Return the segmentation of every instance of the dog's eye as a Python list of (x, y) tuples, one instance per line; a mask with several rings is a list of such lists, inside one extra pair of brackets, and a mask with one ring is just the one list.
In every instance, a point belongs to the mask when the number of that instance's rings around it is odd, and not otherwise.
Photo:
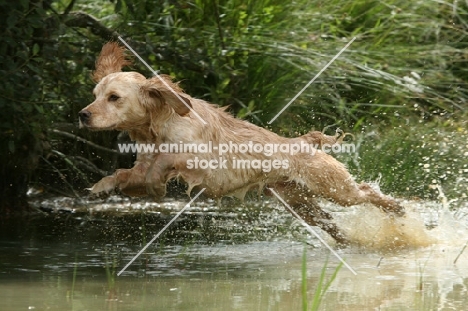
[(120, 97), (114, 94), (110, 95), (108, 99), (110, 102), (114, 102), (118, 100)]

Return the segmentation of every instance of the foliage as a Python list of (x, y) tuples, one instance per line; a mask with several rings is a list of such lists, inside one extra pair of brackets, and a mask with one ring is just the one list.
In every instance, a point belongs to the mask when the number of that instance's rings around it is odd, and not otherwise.
[(0, 48), (0, 61), (2, 65), (0, 72), (3, 78), (0, 87), (0, 107), (2, 111), (0, 123), (0, 150), (1, 158), (5, 160), (0, 165), (0, 173), (3, 177), (0, 186), (4, 202), (0, 208), (3, 212), (4, 204), (9, 205), (16, 200), (20, 206), (25, 204), (24, 196), (26, 191), (29, 172), (37, 166), (37, 159), (34, 155), (42, 148), (39, 141), (41, 133), (41, 125), (44, 121), (43, 92), (42, 86), (41, 69), (42, 60), (40, 54), (40, 44), (31, 38), (39, 33), (42, 26), (42, 21), (46, 14), (41, 5), (31, 5), (26, 1), (18, 1), (16, 2), (0, 2), (0, 9), (3, 15), (0, 20), (3, 42)]
[(426, 118), (444, 111), (466, 110), (466, 70), (458, 64), (464, 61), (464, 38), (466, 34), (466, 7), (438, 1), (423, 1), (411, 2), (396, 0), (386, 2), (357, 0), (311, 1), (286, 2), (273, 0), (255, 1), (243, 1), (237, 0), (180, 2), (154, 1), (145, 5), (138, 1), (121, 0), (117, 9), (122, 18), (118, 25), (113, 24), (126, 38), (145, 43), (145, 49), (139, 49), (155, 67), (180, 79), (189, 92), (222, 105), (229, 105), (241, 117), (249, 117), (255, 123), (266, 124), (353, 36), (358, 38), (345, 53), (308, 88), (273, 126), (291, 133), (300, 129), (337, 123), (356, 128), (366, 122), (380, 121), (395, 113), (402, 115), (416, 112)]
[[(0, 21), (4, 42), (0, 49), (1, 73), (4, 78), (0, 88), (0, 105), (2, 112), (0, 127), (0, 152), (5, 160), (0, 166), (2, 176), (1, 189), (3, 199), (1, 205), (5, 211), (13, 211), (17, 207), (25, 206), (25, 197), (28, 183), (33, 173), (45, 184), (68, 185), (68, 193), (74, 193), (75, 176), (86, 176), (79, 170), (74, 160), (79, 158), (86, 163), (94, 157), (76, 141), (56, 140), (61, 136), (51, 135), (51, 130), (72, 133), (76, 130), (76, 114), (90, 98), (92, 86), (89, 80), (89, 70), (94, 64), (95, 52), (102, 43), (89, 44), (88, 39), (76, 30), (71, 33), (64, 23), (64, 14), (57, 13), (51, 6), (52, 1), (18, 1), (0, 3), (1, 9), (7, 16)], [(74, 145), (81, 147), (80, 153), (76, 148), (69, 148)], [(82, 185), (87, 183), (76, 183), (76, 186)]]
[(392, 191), (400, 196), (409, 197), (418, 197), (424, 199), (436, 199), (441, 195), (437, 187), (441, 187), (448, 198), (454, 200), (455, 206), (463, 203), (466, 199), (466, 191), (468, 187), (468, 147), (466, 143), (468, 136), (466, 122), (442, 121), (438, 119), (429, 124), (421, 122), (408, 122), (405, 126), (400, 125), (383, 132), (374, 130), (358, 136), (355, 142), (357, 147), (356, 153), (341, 159), (348, 162), (348, 167), (363, 179), (370, 181), (379, 181), (381, 187), (387, 191)]
[[(234, 113), (239, 116), (264, 125), (319, 72), (322, 67), (353, 37), (358, 38), (294, 103), (272, 126), (276, 129), (290, 133), (337, 123), (356, 129), (369, 122), (381, 121), (392, 117), (394, 113), (404, 115), (416, 113), (426, 118), (444, 111), (454, 112), (466, 109), (466, 70), (457, 64), (464, 61), (466, 7), (438, 1), (423, 1), (411, 2), (396, 0), (386, 2), (357, 0), (311, 1), (286, 2), (275, 0), (253, 1), (229, 0), (189, 1), (172, 2), (156, 0), (146, 2), (123, 0), (116, 2), (116, 15), (109, 15), (108, 9), (100, 13), (88, 5), (82, 8), (102, 17), (102, 22), (119, 33), (127, 40), (132, 40), (137, 50), (155, 68), (178, 78), (189, 93), (222, 105), (230, 105)], [(151, 73), (139, 63), (135, 65), (144, 72)]]

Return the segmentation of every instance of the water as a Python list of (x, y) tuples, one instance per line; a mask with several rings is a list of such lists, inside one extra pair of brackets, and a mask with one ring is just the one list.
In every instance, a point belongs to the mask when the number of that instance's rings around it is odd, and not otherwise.
[[(218, 209), (213, 202), (195, 204), (138, 259), (120, 277), (115, 274), (184, 206), (185, 201), (169, 200), (161, 205), (115, 198), (102, 202), (83, 202), (56, 198), (36, 204), (47, 213), (33, 217), (2, 220), (0, 232), (0, 310), (276, 310), (302, 310), (302, 258), (305, 245), (307, 250), (307, 298), (311, 301), (323, 267), (328, 258), (326, 278), (330, 277), (339, 263), (319, 241), (311, 236), (279, 206), (269, 202), (250, 204), (245, 208), (230, 204)], [(373, 207), (363, 206), (346, 209), (329, 205), (341, 227), (355, 238), (356, 245), (336, 250), (358, 274), (353, 274), (343, 266), (339, 271), (337, 277), (323, 297), (320, 310), (463, 310), (468, 302), (468, 249), (461, 253), (467, 239), (465, 208), (461, 207), (455, 214), (438, 202), (404, 202), (410, 214), (403, 220), (388, 218)], [(334, 243), (324, 235), (328, 243)]]

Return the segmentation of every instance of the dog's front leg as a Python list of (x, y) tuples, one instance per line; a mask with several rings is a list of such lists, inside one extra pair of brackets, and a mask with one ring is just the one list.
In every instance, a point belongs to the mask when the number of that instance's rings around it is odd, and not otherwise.
[(151, 165), (145, 177), (145, 185), (147, 193), (152, 196), (156, 199), (160, 199), (166, 195), (166, 184), (170, 179), (170, 175), (177, 175), (174, 165), (174, 155), (171, 157), (163, 154), (159, 154), (156, 158)]
[[(181, 153), (183, 154), (159, 154), (150, 167), (146, 175), (145, 181), (147, 193), (158, 199), (166, 195), (166, 185), (168, 181), (176, 177), (182, 179), (188, 186), (186, 191), (189, 196), (193, 188), (204, 183), (205, 179), (211, 174), (211, 170), (208, 168), (206, 169), (194, 168), (187, 164), (195, 158), (204, 156), (195, 154)], [(206, 192), (211, 192), (208, 188)]]
[(90, 189), (92, 194), (109, 193), (117, 189), (123, 193), (127, 195), (134, 196), (143, 196), (147, 194), (146, 190), (145, 181), (145, 176), (149, 166), (149, 164), (142, 162), (137, 162), (133, 168), (129, 169), (121, 169), (117, 170), (113, 175), (105, 177), (102, 179), (91, 188)]
[(118, 179), (123, 179), (122, 175), (128, 175), (130, 170), (126, 169), (124, 170), (117, 170), (113, 175), (107, 176), (103, 178), (89, 189), (93, 195), (94, 194), (109, 193), (115, 190), (118, 184)]

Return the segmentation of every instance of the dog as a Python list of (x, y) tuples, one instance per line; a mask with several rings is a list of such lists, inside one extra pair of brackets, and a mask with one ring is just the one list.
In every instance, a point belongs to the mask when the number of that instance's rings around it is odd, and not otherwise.
[[(152, 144), (157, 147), (172, 145), (212, 143), (215, 147), (224, 146), (264, 146), (270, 144), (282, 146), (313, 145), (312, 152), (278, 152), (270, 154), (248, 150), (244, 152), (237, 150), (222, 158), (215, 152), (186, 151), (151, 153), (138, 152), (134, 167), (130, 169), (119, 169), (113, 175), (105, 177), (91, 188), (92, 194), (107, 193), (117, 189), (126, 195), (137, 196), (149, 195), (161, 199), (166, 193), (166, 184), (170, 179), (179, 178), (188, 184), (188, 195), (195, 189), (205, 188), (205, 194), (213, 198), (233, 196), (242, 200), (251, 189), (270, 196), (273, 188), (308, 224), (318, 226), (332, 236), (338, 243), (345, 244), (349, 242), (339, 229), (328, 212), (321, 209), (317, 202), (319, 197), (343, 206), (349, 206), (364, 203), (371, 203), (385, 212), (400, 216), (405, 214), (404, 208), (392, 198), (381, 193), (365, 183), (357, 184), (344, 165), (320, 148), (324, 144), (340, 144), (345, 135), (339, 133), (332, 137), (316, 131), (312, 131), (300, 137), (287, 138), (230, 115), (225, 109), (188, 95), (168, 76), (164, 75), (148, 78), (137, 72), (121, 72), (123, 67), (131, 64), (126, 55), (126, 50), (114, 41), (104, 45), (96, 63), (96, 68), (92, 75), (93, 79), (97, 84), (93, 92), (95, 100), (79, 112), (80, 126), (92, 130), (110, 130), (127, 131), (131, 139), (140, 144)], [(214, 164), (221, 161), (224, 167), (194, 167), (194, 161)], [(235, 167), (237, 161), (254, 164), (248, 167)], [(273, 168), (265, 169), (260, 163), (273, 163)]]

